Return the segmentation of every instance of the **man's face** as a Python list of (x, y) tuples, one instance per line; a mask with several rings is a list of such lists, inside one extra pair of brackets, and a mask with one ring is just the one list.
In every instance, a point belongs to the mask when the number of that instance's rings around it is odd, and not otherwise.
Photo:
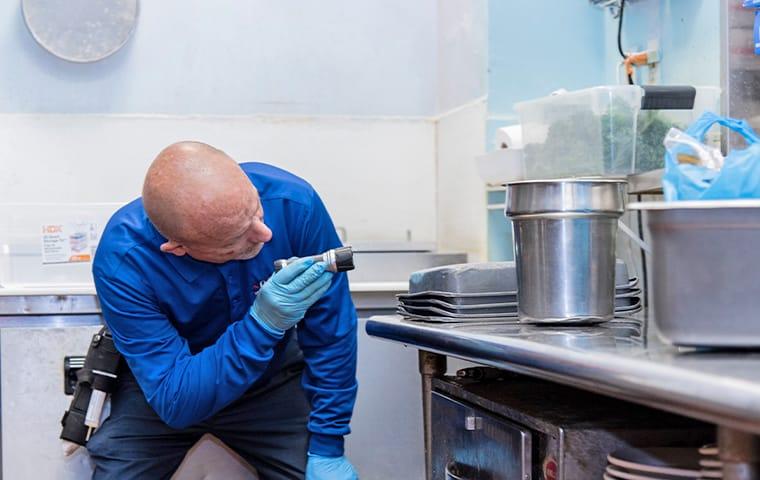
[(228, 232), (220, 232), (211, 240), (188, 242), (183, 243), (185, 253), (197, 260), (220, 264), (234, 260), (247, 260), (255, 257), (272, 237), (272, 232), (264, 222), (264, 211), (258, 195), (255, 195), (248, 207), (243, 209)]

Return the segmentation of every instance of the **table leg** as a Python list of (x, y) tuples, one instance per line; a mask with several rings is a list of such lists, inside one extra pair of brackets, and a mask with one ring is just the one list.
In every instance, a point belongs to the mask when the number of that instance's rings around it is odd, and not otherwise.
[(446, 371), (446, 357), (441, 355), (421, 350), (419, 352), (419, 370), (421, 375), (422, 385), (423, 416), (424, 424), (424, 437), (425, 459), (426, 480), (432, 480), (432, 419), (431, 415), (432, 389), (432, 382), (433, 378), (445, 375)]
[(760, 480), (760, 436), (724, 427), (718, 426), (718, 443), (720, 459), (723, 463), (723, 480)]

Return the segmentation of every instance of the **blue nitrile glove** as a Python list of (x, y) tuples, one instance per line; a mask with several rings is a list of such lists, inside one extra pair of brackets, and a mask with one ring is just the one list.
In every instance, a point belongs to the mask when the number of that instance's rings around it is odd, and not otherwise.
[(358, 476), (354, 468), (345, 456), (335, 457), (326, 457), (310, 453), (308, 455), (306, 471), (306, 480), (358, 480)]
[(302, 319), (309, 307), (322, 297), (331, 284), (333, 272), (326, 270), (327, 266), (324, 262), (315, 263), (313, 258), (304, 258), (289, 265), (272, 275), (259, 291), (250, 310), (250, 314), (267, 330), (280, 334), (292, 327)]

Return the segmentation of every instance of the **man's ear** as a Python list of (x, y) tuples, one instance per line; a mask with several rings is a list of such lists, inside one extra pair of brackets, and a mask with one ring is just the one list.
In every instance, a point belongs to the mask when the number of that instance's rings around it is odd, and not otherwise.
[(160, 246), (160, 250), (165, 253), (170, 253), (177, 256), (183, 256), (187, 254), (186, 248), (180, 244), (174, 241), (169, 240)]

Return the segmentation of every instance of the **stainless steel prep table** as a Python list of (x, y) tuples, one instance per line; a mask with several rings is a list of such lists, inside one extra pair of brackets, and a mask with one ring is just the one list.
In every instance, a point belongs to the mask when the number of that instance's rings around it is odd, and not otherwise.
[[(373, 317), (366, 325), (369, 335), (417, 347), (421, 350), (420, 370), (423, 375), (423, 389), (431, 376), (440, 375), (445, 368), (445, 359), (441, 362), (440, 355), (457, 357), (474, 362), (591, 391), (710, 422), (719, 425), (718, 438), (723, 446), (721, 457), (733, 462), (742, 460), (745, 470), (750, 463), (758, 463), (758, 438), (750, 434), (760, 434), (760, 352), (715, 351), (676, 348), (662, 342), (644, 314), (627, 319), (617, 319), (601, 326), (557, 327), (489, 323), (443, 324), (411, 322), (394, 315)], [(728, 476), (724, 478), (758, 478), (754, 476)]]

